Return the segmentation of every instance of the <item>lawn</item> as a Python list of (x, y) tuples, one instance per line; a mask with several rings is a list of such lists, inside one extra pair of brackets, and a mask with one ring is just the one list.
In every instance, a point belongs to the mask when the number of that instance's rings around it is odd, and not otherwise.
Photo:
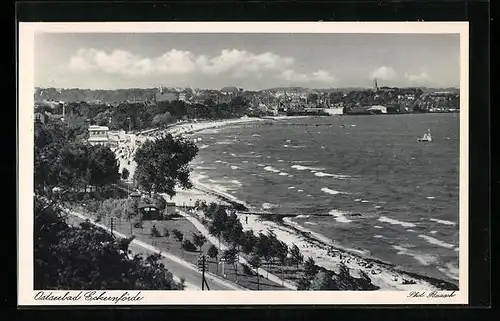
[[(193, 233), (198, 233), (196, 227), (184, 217), (179, 215), (175, 215), (165, 220), (143, 221), (142, 228), (133, 227), (131, 223), (127, 219), (113, 218), (113, 229), (125, 235), (135, 235), (136, 239), (152, 245), (165, 252), (168, 252), (190, 263), (196, 265), (200, 255), (198, 250), (193, 252), (184, 250), (180, 242), (174, 236), (173, 230), (178, 229), (183, 235), (183, 239), (193, 240)], [(222, 263), (217, 263), (216, 259), (207, 257), (208, 272), (219, 276), (250, 290), (283, 290), (289, 290), (281, 285), (266, 279), (262, 272), (258, 280), (257, 275), (248, 268), (238, 262), (236, 271), (234, 265), (224, 264), (224, 275), (222, 271)], [(75, 210), (95, 219), (95, 215), (82, 207), (77, 205), (71, 207)], [(106, 217), (101, 219), (100, 223), (105, 225), (111, 228), (111, 217)], [(162, 236), (156, 237), (151, 235), (153, 224)], [(207, 241), (202, 247), (202, 252), (206, 253), (212, 244)], [(169, 237), (165, 237), (165, 230), (169, 231)], [(271, 271), (270, 272), (279, 276), (281, 275)], [(222, 253), (219, 251), (219, 258)], [(218, 248), (218, 243), (214, 245)]]

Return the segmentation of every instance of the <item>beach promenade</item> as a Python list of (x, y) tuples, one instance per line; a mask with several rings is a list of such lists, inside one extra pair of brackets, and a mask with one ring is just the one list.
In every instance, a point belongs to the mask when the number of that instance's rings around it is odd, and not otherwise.
[[(139, 240), (134, 239), (129, 246), (129, 248), (133, 254), (141, 254), (145, 256), (158, 253), (162, 256), (161, 263), (173, 274), (174, 278), (177, 282), (180, 282), (181, 278), (185, 280), (185, 290), (201, 290), (201, 283), (202, 279), (201, 272), (192, 264), (183, 260), (180, 258)], [(248, 290), (237, 285), (222, 279), (208, 272), (205, 275), (210, 288), (210, 290), (221, 291)], [(76, 226), (89, 219), (89, 223), (106, 230), (106, 231), (111, 232), (110, 228), (104, 225), (92, 221), (89, 217), (71, 210), (64, 210), (68, 214), (68, 224)], [(127, 238), (128, 236), (116, 231), (112, 231), (116, 238)]]

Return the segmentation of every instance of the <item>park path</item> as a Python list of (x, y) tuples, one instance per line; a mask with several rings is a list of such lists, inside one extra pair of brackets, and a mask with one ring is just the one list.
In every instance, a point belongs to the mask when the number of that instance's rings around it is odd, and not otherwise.
[[(191, 222), (198, 230), (201, 233), (213, 244), (219, 244), (220, 250), (224, 251), (229, 248), (225, 245), (220, 243), (218, 239), (209, 233), (205, 226), (197, 219), (191, 215), (183, 211), (178, 209), (177, 212)], [(266, 275), (269, 280), (282, 285), (289, 289), (293, 290), (297, 290), (297, 287), (293, 284), (282, 279), (275, 275), (270, 273), (262, 268), (256, 269), (252, 267), (245, 258), (239, 256), (239, 261), (240, 263), (248, 265), (254, 272), (258, 273), (262, 276)]]
[[(195, 265), (185, 261), (178, 257), (139, 240), (134, 239), (128, 248), (134, 253), (148, 255), (158, 253), (162, 256), (162, 262), (165, 266), (174, 276), (174, 280), (179, 282), (182, 277), (185, 281), (185, 290), (201, 290), (201, 273)], [(237, 291), (248, 290), (225, 280), (219, 278), (210, 273), (205, 273), (205, 276), (209, 284), (210, 290), (239, 290)], [(73, 217), (72, 225), (76, 225), (87, 220), (92, 224), (111, 232), (110, 228), (104, 225), (94, 222), (88, 217), (77, 212), (65, 209), (64, 211)], [(127, 238), (128, 236), (116, 231), (112, 231), (114, 235), (121, 238)]]

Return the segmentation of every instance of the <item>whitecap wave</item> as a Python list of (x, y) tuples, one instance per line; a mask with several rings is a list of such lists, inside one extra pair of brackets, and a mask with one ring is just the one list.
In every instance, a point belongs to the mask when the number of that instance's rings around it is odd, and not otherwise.
[(233, 165), (229, 167), (234, 170), (236, 169), (240, 169), (240, 167)]
[(348, 223), (353, 222), (344, 215), (348, 214), (348, 213), (337, 210), (334, 209), (329, 212), (330, 215), (334, 216), (336, 221), (339, 222), (344, 223)]
[(316, 171), (320, 170), (324, 170), (324, 168), (317, 168), (308, 166), (298, 165), (292, 165), (291, 168), (301, 171), (306, 170), (316, 170)]
[[(315, 172), (314, 175), (318, 177), (332, 177), (338, 179), (347, 179), (351, 178), (350, 176), (346, 175), (333, 174), (322, 172)], [(313, 172), (313, 170), (310, 171)]]
[(401, 246), (393, 245), (395, 246), (391, 246), (398, 251), (397, 254), (402, 255), (407, 255), (412, 257), (416, 260), (423, 265), (427, 266), (436, 262), (437, 258), (436, 257), (429, 254), (424, 254), (413, 251)]
[(312, 222), (306, 221), (308, 222), (304, 222), (304, 224), (313, 225), (319, 225), (317, 223), (313, 222)]
[(440, 224), (449, 225), (456, 225), (456, 223), (451, 221), (444, 220), (432, 218), (429, 219), (429, 220)]
[(379, 217), (378, 221), (388, 223), (394, 225), (401, 225), (401, 226), (410, 228), (412, 227), (416, 227), (416, 224), (409, 222), (397, 221), (399, 220), (392, 219), (385, 216), (380, 216), (382, 217)]
[(199, 149), (204, 149), (210, 146), (205, 144), (204, 144), (200, 146), (199, 145)]
[(270, 172), (276, 173), (280, 173), (281, 171), (271, 166), (265, 166), (263, 169)]
[(268, 210), (278, 207), (277, 206), (277, 205), (269, 203), (263, 203), (261, 207), (263, 208), (261, 209)]
[(438, 270), (449, 277), (455, 280), (459, 280), (459, 269), (457, 266), (450, 262), (445, 265), (445, 267), (438, 267)]
[(331, 195), (346, 194), (346, 193), (339, 191), (334, 190), (326, 187), (324, 187), (320, 190), (326, 193)]
[(443, 241), (437, 239), (433, 237), (421, 234), (420, 233), (419, 237), (425, 239), (428, 243), (439, 246), (441, 247), (450, 249), (455, 247), (455, 245), (453, 244), (447, 243)]
[(279, 175), (282, 176), (288, 176), (289, 174), (285, 172), (280, 172)]
[(300, 148), (304, 148), (307, 146), (303, 145), (292, 145), (284, 144), (283, 147), (288, 148), (293, 148), (297, 149)]

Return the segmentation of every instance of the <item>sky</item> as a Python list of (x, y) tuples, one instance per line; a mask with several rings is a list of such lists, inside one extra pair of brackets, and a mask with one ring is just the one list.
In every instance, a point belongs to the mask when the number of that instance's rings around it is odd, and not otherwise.
[(138, 88), (151, 88), (160, 86), (217, 89), (227, 86), (235, 86), (249, 90), (257, 90), (275, 87), (294, 86), (319, 88), (372, 87), (376, 77), (379, 86), (393, 86), (458, 87), (460, 78), (459, 34), (233, 34), (140, 33), (128, 34), (98, 33), (90, 34), (39, 33), (35, 35), (35, 87), (103, 89)]

